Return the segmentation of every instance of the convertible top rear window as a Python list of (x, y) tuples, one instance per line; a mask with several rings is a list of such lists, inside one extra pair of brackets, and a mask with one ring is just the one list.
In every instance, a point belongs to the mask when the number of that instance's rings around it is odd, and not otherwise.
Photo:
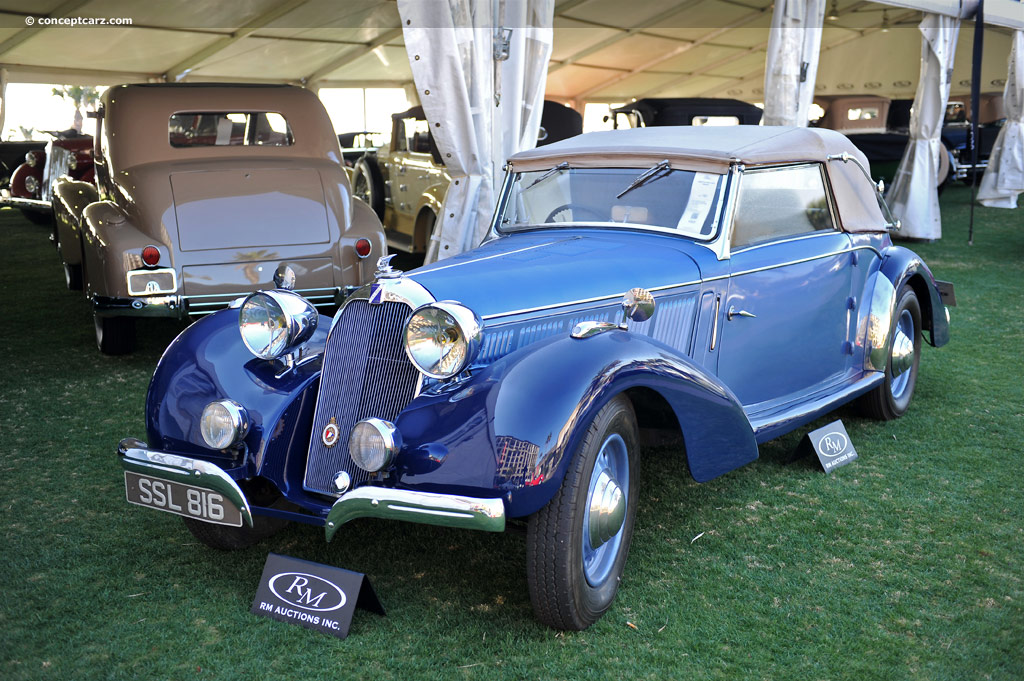
[(518, 173), (514, 178), (510, 196), (497, 226), (501, 232), (548, 226), (563, 226), (568, 223), (648, 229), (669, 230), (691, 238), (704, 240), (712, 238), (717, 231), (724, 176), (711, 173), (674, 169), (664, 161), (649, 168), (572, 168), (560, 166), (547, 170)]
[(291, 146), (293, 142), (292, 132), (286, 120), (279, 112), (178, 112), (169, 117), (169, 141), (172, 147), (181, 148), (219, 146)]

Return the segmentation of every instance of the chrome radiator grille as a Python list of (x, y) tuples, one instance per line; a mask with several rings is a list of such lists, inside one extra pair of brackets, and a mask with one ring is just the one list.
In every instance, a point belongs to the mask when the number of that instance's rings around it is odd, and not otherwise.
[[(370, 474), (351, 463), (348, 451), (348, 440), (351, 427), (361, 419), (374, 417), (393, 422), (414, 396), (419, 374), (405, 355), (402, 340), (402, 326), (411, 309), (403, 303), (389, 302), (371, 306), (366, 300), (354, 300), (349, 302), (328, 338), (304, 481), (306, 490), (337, 495), (334, 480), (338, 472), (345, 471), (350, 475), (352, 486), (365, 482)], [(321, 436), (333, 417), (339, 429), (337, 444), (327, 448)]]

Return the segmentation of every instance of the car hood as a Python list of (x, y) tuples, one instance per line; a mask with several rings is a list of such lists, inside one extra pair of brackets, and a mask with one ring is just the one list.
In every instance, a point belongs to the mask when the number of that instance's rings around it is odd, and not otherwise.
[(621, 295), (635, 286), (650, 289), (694, 282), (700, 280), (700, 269), (685, 249), (702, 247), (674, 236), (606, 230), (546, 230), (510, 235), (490, 241), (473, 250), (413, 271), (406, 275), (423, 286), (438, 300), (455, 300), (469, 307), (483, 318), (509, 313)]

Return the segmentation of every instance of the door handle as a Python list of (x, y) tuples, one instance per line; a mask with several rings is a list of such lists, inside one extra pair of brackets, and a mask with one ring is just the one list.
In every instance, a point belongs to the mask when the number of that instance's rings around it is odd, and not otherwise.
[(734, 306), (730, 306), (727, 314), (727, 318), (730, 322), (734, 316), (737, 316), (751, 318), (756, 318), (756, 315), (745, 310), (737, 310)]

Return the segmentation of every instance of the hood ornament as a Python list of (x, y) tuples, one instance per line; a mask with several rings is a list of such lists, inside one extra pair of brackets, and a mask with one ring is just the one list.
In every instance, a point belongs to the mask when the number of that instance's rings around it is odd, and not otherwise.
[(390, 261), (398, 254), (390, 254), (379, 258), (376, 265), (375, 279), (389, 279), (401, 277), (404, 272), (391, 266)]

